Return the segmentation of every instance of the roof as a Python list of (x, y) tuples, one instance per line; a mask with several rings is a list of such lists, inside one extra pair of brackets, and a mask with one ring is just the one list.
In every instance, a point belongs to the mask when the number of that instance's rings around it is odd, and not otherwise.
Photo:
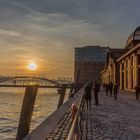
[(116, 62), (118, 58), (122, 56), (125, 52), (125, 49), (115, 48), (108, 48), (106, 55), (106, 62), (104, 71), (106, 69), (109, 63), (109, 57), (110, 55), (112, 59), (113, 57), (114, 62)]
[(128, 47), (132, 42), (136, 41), (140, 41), (140, 26), (138, 26), (134, 31), (128, 38), (126, 42), (125, 48), (129, 48)]
[(133, 52), (140, 48), (140, 44), (139, 42), (136, 46), (129, 50), (120, 57), (117, 59), (117, 62), (121, 61), (123, 59)]
[(113, 59), (115, 59), (115, 60), (122, 56), (125, 52), (125, 49), (115, 48), (111, 48), (110, 47), (109, 52)]
[(74, 49), (92, 49), (96, 48), (101, 49), (106, 49), (110, 47), (105, 46), (93, 45), (86, 45), (88, 46), (81, 47), (77, 47)]

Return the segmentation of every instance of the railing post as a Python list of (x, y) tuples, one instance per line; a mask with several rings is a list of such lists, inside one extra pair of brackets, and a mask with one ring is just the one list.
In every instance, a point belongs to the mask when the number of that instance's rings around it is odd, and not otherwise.
[(31, 86), (27, 86), (26, 88), (24, 97), (22, 107), (20, 118), (18, 128), (16, 139), (17, 140), (21, 140), (26, 136), (28, 135), (30, 129), (31, 119), (33, 112), (35, 101), (38, 89), (38, 86), (37, 85), (33, 85)]
[(57, 108), (59, 108), (63, 103), (66, 91), (67, 86), (65, 85), (67, 84), (63, 84), (61, 88), (61, 91), (58, 104)]
[(74, 88), (74, 84), (71, 84), (71, 86), (69, 94), (69, 98), (71, 98), (73, 93)]

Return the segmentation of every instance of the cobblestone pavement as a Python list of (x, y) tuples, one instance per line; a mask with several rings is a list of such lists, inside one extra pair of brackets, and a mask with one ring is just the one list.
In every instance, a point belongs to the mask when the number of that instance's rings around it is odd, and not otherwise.
[(51, 133), (47, 136), (46, 140), (65, 140), (69, 131), (72, 121), (71, 116), (71, 114), (69, 110), (68, 113), (67, 111), (59, 122), (58, 124), (52, 133)]
[(99, 93), (99, 106), (95, 106), (94, 103), (94, 98), (92, 98), (92, 105), (91, 109), (87, 109), (84, 105), (84, 110), (82, 114), (81, 133), (79, 140), (140, 140), (140, 101), (136, 101), (134, 93), (120, 92), (119, 92), (117, 101), (114, 101), (113, 97), (108, 96), (107, 97), (103, 91)]
[[(62, 115), (60, 120), (58, 117), (59, 122), (58, 123), (55, 127), (52, 132), (51, 132), (47, 135), (46, 140), (66, 140), (68, 136), (71, 126), (73, 122), (72, 112), (71, 111), (73, 102), (74, 103), (78, 105), (81, 103), (81, 99), (84, 93), (84, 88), (79, 92), (82, 94), (77, 94), (73, 97), (75, 98), (70, 98), (72, 99), (71, 101), (69, 100), (66, 105), (65, 103), (64, 106), (61, 107), (65, 107), (67, 109), (66, 113), (64, 110), (60, 110), (64, 112), (63, 117)], [(55, 121), (54, 118), (53, 120)]]

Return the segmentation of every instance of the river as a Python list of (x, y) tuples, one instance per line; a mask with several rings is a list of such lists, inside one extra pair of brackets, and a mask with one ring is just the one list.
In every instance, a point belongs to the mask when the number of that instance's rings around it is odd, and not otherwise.
[[(24, 96), (25, 88), (1, 88), (0, 91), (0, 140), (14, 140), (16, 135), (18, 123), (22, 105), (23, 98)], [(57, 104), (58, 104), (59, 94), (57, 94), (57, 90), (55, 89), (39, 89), (35, 104), (33, 116), (32, 115), (31, 131), (35, 128), (47, 117), (56, 110)], [(65, 101), (67, 100), (68, 96), (68, 94), (66, 94)]]

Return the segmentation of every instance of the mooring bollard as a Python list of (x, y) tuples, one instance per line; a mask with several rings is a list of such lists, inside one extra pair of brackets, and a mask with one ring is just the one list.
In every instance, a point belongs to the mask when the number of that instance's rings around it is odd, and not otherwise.
[(22, 107), (20, 118), (18, 128), (16, 139), (17, 140), (22, 140), (24, 137), (28, 135), (30, 128), (31, 120), (33, 112), (35, 101), (38, 89), (38, 86), (37, 85), (33, 85), (31, 86), (27, 86), (26, 88), (24, 97)]
[(63, 85), (62, 85), (61, 89), (60, 96), (57, 108), (59, 108), (63, 103), (66, 91), (67, 86), (65, 84)]

